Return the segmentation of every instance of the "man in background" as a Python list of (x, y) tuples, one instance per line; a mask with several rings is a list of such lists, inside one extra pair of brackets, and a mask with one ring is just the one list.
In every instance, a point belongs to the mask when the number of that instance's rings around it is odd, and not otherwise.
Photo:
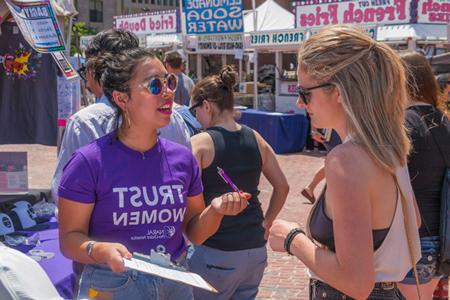
[(177, 76), (178, 82), (177, 88), (175, 93), (174, 102), (181, 105), (189, 106), (190, 98), (190, 93), (194, 86), (193, 80), (183, 73), (183, 66), (184, 62), (181, 54), (177, 51), (170, 51), (165, 53), (164, 62), (166, 68), (169, 73), (173, 73)]

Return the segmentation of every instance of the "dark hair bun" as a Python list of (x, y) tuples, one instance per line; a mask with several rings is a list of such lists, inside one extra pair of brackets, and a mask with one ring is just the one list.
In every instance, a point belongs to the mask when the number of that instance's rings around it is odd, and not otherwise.
[(225, 86), (231, 89), (236, 85), (237, 81), (237, 73), (233, 68), (232, 66), (228, 65), (227, 65), (220, 70), (219, 77), (223, 84)]

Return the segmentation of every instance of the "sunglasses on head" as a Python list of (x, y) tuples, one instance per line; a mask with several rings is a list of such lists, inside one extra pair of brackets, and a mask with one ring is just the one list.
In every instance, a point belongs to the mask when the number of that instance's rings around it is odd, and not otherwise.
[(206, 99), (205, 98), (201, 98), (197, 101), (193, 101), (197, 103), (195, 104), (189, 108), (190, 113), (196, 118), (196, 109), (201, 106)]
[(304, 103), (305, 104), (309, 104), (310, 100), (311, 90), (327, 87), (332, 86), (334, 86), (334, 84), (330, 83), (326, 83), (319, 85), (309, 88), (303, 88), (299, 86), (297, 86), (297, 91), (299, 96)]
[(175, 91), (177, 87), (177, 76), (171, 73), (165, 75), (164, 78), (157, 77), (151, 78), (145, 86), (149, 91), (150, 93), (154, 95), (159, 95), (163, 90), (165, 85), (169, 90)]
[(77, 71), (77, 72), (82, 80), (85, 81), (86, 81), (86, 66), (83, 64)]

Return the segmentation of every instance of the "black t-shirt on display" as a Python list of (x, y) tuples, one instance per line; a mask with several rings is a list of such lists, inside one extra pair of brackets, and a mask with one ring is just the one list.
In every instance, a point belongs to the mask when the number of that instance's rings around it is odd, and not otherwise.
[(25, 40), (15, 23), (11, 22), (1, 23), (0, 47), (0, 144), (33, 144), (56, 145), (57, 141), (57, 69), (51, 55), (36, 52)]

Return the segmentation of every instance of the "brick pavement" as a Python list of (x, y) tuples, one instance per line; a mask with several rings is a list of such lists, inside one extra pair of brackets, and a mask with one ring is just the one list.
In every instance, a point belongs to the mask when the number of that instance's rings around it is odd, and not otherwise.
[[(308, 281), (305, 266), (297, 259), (289, 256), (283, 253), (277, 253), (268, 249), (268, 266), (265, 272), (257, 299), (309, 299)], [(314, 173), (323, 163), (323, 158), (312, 155), (306, 155), (300, 154), (278, 155), (278, 159), (282, 168), (290, 185), (290, 191), (284, 207), (279, 216), (285, 220), (297, 222), (304, 228), (311, 205), (300, 193), (302, 189), (309, 181), (312, 177)], [(270, 186), (266, 179), (262, 178), (260, 187), (261, 191), (260, 198), (264, 208), (266, 208), (270, 197)], [(316, 189), (319, 191), (321, 186)]]
[[(268, 261), (269, 265), (265, 272), (259, 293), (257, 299), (308, 299), (308, 295), (307, 278), (304, 265), (296, 259), (283, 254), (273, 252), (269, 249), (269, 257)], [(301, 196), (300, 192), (303, 187), (312, 177), (315, 171), (320, 167), (323, 162), (323, 158), (312, 155), (305, 155), (300, 154), (280, 155), (278, 156), (281, 166), (289, 182), (291, 189), (284, 208), (280, 214), (280, 217), (290, 221), (294, 221), (299, 223), (304, 226), (311, 206), (308, 201)], [(56, 161), (56, 147), (51, 147), (39, 145), (0, 145), (0, 151), (24, 151), (28, 152), (29, 171), (29, 188), (36, 188), (49, 189)], [(260, 187), (261, 191), (260, 197), (265, 210), (267, 206), (271, 191), (270, 186), (266, 179), (262, 178)]]

